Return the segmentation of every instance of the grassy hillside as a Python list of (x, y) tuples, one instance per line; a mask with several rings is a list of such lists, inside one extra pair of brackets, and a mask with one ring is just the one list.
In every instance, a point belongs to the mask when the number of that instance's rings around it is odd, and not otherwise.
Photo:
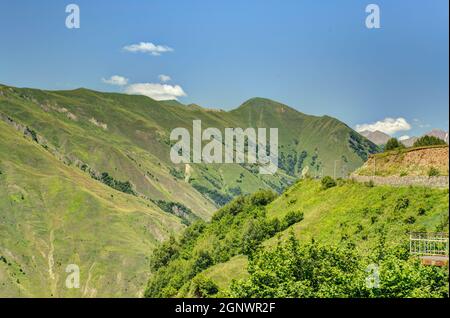
[[(11, 127), (0, 120), (0, 259), (0, 295), (4, 297), (49, 297), (138, 296), (143, 290), (151, 251), (157, 243), (183, 228), (180, 219), (162, 211), (151, 202), (115, 190), (94, 180), (78, 169), (68, 166), (57, 159), (34, 141), (19, 134)], [(65, 289), (66, 269), (67, 264), (78, 264), (81, 272), (81, 289)]]
[[(342, 255), (338, 257), (356, 257), (363, 264), (369, 264), (375, 252), (389, 253), (398, 249), (403, 252), (393, 252), (389, 256), (401, 254), (401, 258), (394, 261), (412, 270), (410, 274), (423, 269), (409, 258), (405, 248), (409, 245), (409, 231), (448, 231), (448, 191), (421, 187), (408, 187), (396, 188), (385, 186), (374, 186), (347, 181), (339, 181), (337, 186), (325, 190), (319, 181), (309, 180), (301, 180), (272, 202), (267, 204), (269, 200), (258, 199), (258, 195), (240, 199), (224, 207), (213, 217), (212, 222), (186, 234), (180, 241), (189, 237), (189, 244), (176, 244), (163, 246), (160, 250), (167, 252), (164, 267), (154, 267), (155, 274), (150, 281), (146, 296), (199, 296), (228, 295), (228, 289), (233, 280), (245, 279), (248, 275), (248, 257), (253, 258), (251, 283), (255, 280), (255, 267), (261, 269), (279, 255), (259, 254), (258, 250), (271, 251), (278, 248), (278, 242), (289, 242), (289, 233), (293, 233), (302, 246), (306, 246), (303, 251), (309, 251), (311, 239), (325, 246), (332, 246), (331, 250), (323, 248), (324, 255)], [(275, 262), (272, 272), (262, 274), (271, 276), (268, 280), (284, 277), (282, 272), (288, 267), (280, 267)], [(361, 297), (370, 296), (369, 291), (361, 291), (361, 294), (346, 294)], [(425, 286), (421, 280), (417, 292), (423, 293)], [(258, 263), (264, 255), (270, 255), (271, 259)], [(348, 264), (337, 270), (342, 271), (352, 267)], [(249, 292), (239, 293), (233, 295), (249, 296)], [(334, 294), (330, 292), (322, 295), (326, 297)], [(233, 246), (231, 250), (226, 250), (225, 246)], [(364, 269), (359, 268), (359, 274), (364, 273)], [(254, 296), (262, 296), (259, 290)], [(352, 276), (354, 272), (345, 274)], [(281, 295), (276, 293), (267, 295)], [(341, 247), (344, 251), (338, 252)]]
[[(369, 154), (378, 151), (377, 147), (337, 120), (329, 117), (316, 117), (302, 114), (287, 106), (265, 99), (253, 98), (231, 112), (206, 109), (196, 105), (187, 106), (175, 101), (156, 101), (144, 96), (135, 96), (113, 93), (103, 93), (85, 89), (66, 91), (50, 91), (11, 87), (0, 85), (0, 219), (0, 296), (136, 296), (143, 292), (149, 258), (156, 244), (199, 219), (209, 220), (216, 209), (240, 194), (252, 193), (260, 189), (274, 190), (280, 193), (297, 179), (304, 167), (310, 167), (310, 176), (334, 172), (335, 164), (337, 175), (345, 174), (359, 166)], [(216, 127), (222, 131), (227, 127), (278, 127), (280, 138), (280, 168), (275, 175), (259, 175), (255, 165), (243, 164), (206, 165), (202, 164), (174, 165), (169, 157), (171, 145), (170, 132), (177, 127), (187, 127), (191, 132), (194, 119), (201, 119), (203, 128)], [(82, 290), (68, 290), (64, 288), (65, 266), (72, 262), (81, 266)]]
[[(47, 91), (14, 88), (2, 86), (0, 90), (0, 112), (17, 122), (28, 127), (44, 138), (73, 163), (84, 163), (98, 173), (107, 172), (116, 179), (130, 181), (138, 192), (153, 199), (180, 203), (191, 209), (197, 215), (205, 219), (209, 218), (213, 211), (239, 193), (250, 193), (262, 188), (269, 188), (280, 192), (295, 180), (305, 166), (309, 166), (311, 175), (332, 174), (336, 163), (336, 174), (340, 176), (349, 173), (362, 164), (369, 154), (378, 151), (377, 147), (345, 125), (334, 118), (308, 116), (276, 102), (259, 98), (251, 99), (235, 110), (228, 112), (204, 109), (198, 106), (186, 106), (173, 101), (159, 102), (143, 96), (134, 96), (111, 93), (103, 93), (82, 89), (70, 91)], [(184, 165), (174, 165), (169, 158), (171, 143), (169, 139), (170, 132), (177, 127), (185, 127), (192, 131), (192, 121), (196, 119), (201, 119), (203, 128), (216, 127), (223, 132), (225, 127), (278, 127), (280, 138), (280, 169), (276, 175), (259, 175), (253, 165), (221, 165), (219, 170), (203, 164), (190, 165), (192, 177), (186, 182)]]

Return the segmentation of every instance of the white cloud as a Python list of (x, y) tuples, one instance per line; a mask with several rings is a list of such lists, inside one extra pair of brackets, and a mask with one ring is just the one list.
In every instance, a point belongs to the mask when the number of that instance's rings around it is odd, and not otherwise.
[(167, 82), (171, 80), (171, 77), (167, 75), (163, 74), (161, 74), (157, 77), (159, 78), (161, 82)]
[(148, 53), (152, 55), (157, 56), (161, 55), (163, 53), (175, 51), (172, 48), (165, 45), (156, 45), (150, 42), (141, 42), (138, 44), (134, 44), (126, 46), (123, 49), (130, 52), (133, 52)]
[(128, 79), (124, 77), (118, 75), (114, 75), (107, 79), (103, 78), (102, 77), (102, 82), (110, 85), (123, 86), (127, 85), (128, 83)]
[(409, 139), (411, 137), (407, 135), (404, 135), (400, 137), (397, 139), (401, 141)]
[(395, 119), (393, 118), (385, 118), (384, 120), (378, 121), (374, 123), (357, 125), (355, 129), (359, 132), (366, 130), (373, 132), (377, 130), (385, 133), (390, 135), (394, 134), (399, 131), (406, 131), (411, 129), (411, 126), (404, 118), (400, 117)]
[(156, 100), (177, 100), (178, 97), (186, 96), (186, 94), (183, 90), (179, 85), (173, 85), (154, 83), (138, 83), (134, 84), (131, 84), (125, 88), (125, 93), (129, 94), (138, 95), (144, 95), (148, 97), (152, 98)]

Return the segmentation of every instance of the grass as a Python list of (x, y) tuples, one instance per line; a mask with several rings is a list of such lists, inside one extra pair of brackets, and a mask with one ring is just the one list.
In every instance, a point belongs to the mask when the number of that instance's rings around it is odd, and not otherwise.
[[(303, 180), (298, 182), (281, 195), (267, 207), (267, 218), (271, 219), (275, 218), (282, 219), (290, 211), (302, 211), (305, 218), (278, 235), (263, 242), (263, 248), (271, 248), (280, 241), (286, 240), (292, 230), (301, 243), (306, 243), (312, 240), (328, 244), (340, 244), (352, 242), (363, 255), (368, 253), (380, 243), (380, 235), (384, 235), (387, 246), (405, 245), (409, 244), (409, 232), (413, 231), (424, 232), (435, 232), (448, 231), (449, 189), (435, 189), (423, 187), (401, 187), (377, 186), (369, 187), (363, 184), (349, 181), (340, 181), (337, 186), (324, 190), (319, 181), (311, 180)], [(246, 270), (247, 262), (245, 256), (239, 255), (226, 262), (215, 265), (198, 275), (211, 278), (219, 287), (223, 293), (234, 278), (240, 280), (248, 275)]]
[[(148, 259), (155, 244), (183, 228), (179, 219), (163, 212), (153, 205), (142, 199), (116, 191), (92, 179), (77, 169), (65, 165), (35, 143), (21, 137), (10, 127), (0, 121), (0, 165), (2, 173), (0, 177), (0, 253), (10, 265), (0, 262), (0, 295), (4, 297), (32, 296), (37, 297), (137, 296), (142, 292), (147, 275)], [(77, 290), (65, 288), (65, 267), (72, 263), (79, 265), (81, 272), (81, 289)]]
[[(169, 236), (182, 230), (181, 219), (162, 211), (146, 198), (181, 203), (202, 219), (209, 220), (218, 205), (181, 178), (176, 178), (169, 172), (175, 168), (184, 171), (184, 165), (174, 165), (169, 159), (170, 147), (169, 136), (172, 129), (178, 127), (192, 128), (192, 120), (201, 118), (203, 127), (216, 127), (222, 130), (226, 127), (279, 127), (280, 151), (286, 159), (278, 174), (261, 176), (249, 166), (232, 164), (217, 166), (200, 164), (192, 165), (193, 177), (203, 187), (229, 197), (235, 196), (237, 191), (249, 193), (268, 188), (280, 191), (292, 183), (303, 166), (311, 165), (311, 171), (329, 173), (333, 170), (335, 158), (342, 158), (338, 169), (345, 167), (349, 172), (362, 164), (361, 150), (365, 156), (378, 149), (363, 138), (358, 142), (359, 156), (349, 145), (350, 135), (354, 133), (349, 127), (334, 118), (309, 116), (268, 99), (252, 99), (233, 111), (217, 112), (173, 102), (158, 102), (147, 97), (97, 92), (85, 89), (66, 91), (51, 91), (9, 87), (1, 85), (0, 116), (10, 118), (15, 122), (9, 125), (0, 120), (0, 256), (7, 258), (7, 264), (0, 263), (0, 296), (68, 296), (139, 296), (146, 282), (148, 260), (155, 245)], [(116, 180), (129, 181), (137, 192), (136, 196), (121, 193), (95, 180), (76, 166), (81, 162), (86, 164), (98, 173), (106, 173)], [(64, 289), (65, 265), (72, 262), (80, 264), (82, 277), (82, 290)], [(45, 140), (49, 151), (31, 139), (23, 136), (22, 127), (28, 127), (39, 140)], [(302, 166), (292, 159), (303, 151), (307, 153)], [(106, 124), (105, 128), (99, 127), (95, 122)]]

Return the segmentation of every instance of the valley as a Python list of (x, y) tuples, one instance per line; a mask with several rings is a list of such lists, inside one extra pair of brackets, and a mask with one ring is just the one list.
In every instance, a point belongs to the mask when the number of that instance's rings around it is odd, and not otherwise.
[[(265, 189), (280, 193), (295, 181), (305, 169), (312, 175), (330, 174), (334, 167), (334, 158), (340, 158), (339, 173), (346, 174), (360, 166), (371, 153), (378, 151), (376, 146), (335, 118), (305, 115), (285, 105), (264, 98), (253, 98), (232, 111), (211, 110), (197, 106), (184, 105), (174, 101), (156, 101), (147, 97), (98, 92), (85, 89), (66, 91), (48, 91), (0, 85), (0, 257), (0, 292), (4, 297), (141, 297), (146, 288), (154, 248), (189, 225), (201, 220), (209, 221), (216, 210), (237, 196)], [(200, 118), (204, 127), (215, 127), (223, 131), (228, 127), (279, 128), (279, 170), (273, 175), (259, 175), (257, 164), (242, 163), (224, 164), (173, 164), (170, 158), (170, 132), (177, 127), (184, 127), (192, 134), (192, 121)], [(81, 275), (81, 289), (65, 289), (66, 267), (71, 264), (79, 265)]]

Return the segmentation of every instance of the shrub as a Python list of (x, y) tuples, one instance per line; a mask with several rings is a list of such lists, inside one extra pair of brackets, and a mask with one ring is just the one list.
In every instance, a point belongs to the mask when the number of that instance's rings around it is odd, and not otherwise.
[(215, 204), (219, 206), (223, 206), (224, 205), (232, 200), (232, 198), (230, 195), (221, 193), (221, 192), (215, 189), (211, 189), (199, 184), (193, 181), (192, 186), (203, 195), (207, 197), (212, 200)]
[(198, 254), (196, 258), (192, 267), (193, 274), (197, 274), (201, 272), (209, 267), (213, 265), (213, 260), (209, 252), (207, 251), (201, 250)]
[(103, 172), (100, 176), (99, 178), (95, 178), (110, 187), (121, 192), (133, 195), (136, 195), (136, 193), (133, 189), (133, 188), (132, 184), (128, 181), (123, 182), (115, 179), (106, 172)]
[[(347, 244), (343, 244), (339, 246), (327, 245), (320, 245), (314, 242), (302, 245), (292, 236), (288, 241), (273, 248), (258, 252), (249, 262), (248, 269), (249, 277), (243, 280), (232, 282), (229, 293), (229, 297), (257, 298), (261, 297), (272, 298), (317, 298), (321, 297), (332, 298), (349, 298), (384, 297), (395, 298), (434, 297), (448, 297), (448, 269), (430, 266), (422, 266), (418, 260), (409, 257), (402, 248), (385, 248), (383, 258), (377, 260), (380, 276), (387, 279), (380, 279), (378, 288), (372, 288), (363, 283), (367, 278), (367, 262), (364, 255)], [(376, 252), (371, 257), (377, 258)]]
[(395, 210), (395, 211), (399, 211), (403, 209), (406, 209), (409, 205), (409, 199), (404, 197), (400, 197), (402, 198), (398, 198), (396, 203)]
[(431, 167), (428, 171), (428, 176), (430, 177), (435, 176), (439, 176), (440, 174), (439, 170), (433, 167)]
[(405, 223), (409, 224), (413, 224), (417, 221), (416, 220), (414, 216), (410, 216), (405, 219)]
[(303, 220), (304, 216), (303, 212), (299, 211), (291, 211), (287, 213), (283, 220), (283, 226), (284, 228), (288, 228), (290, 226)]
[(275, 199), (277, 195), (273, 191), (269, 190), (260, 190), (255, 193), (251, 195), (249, 199), (252, 205), (259, 206), (264, 206), (271, 202)]
[(334, 187), (337, 185), (335, 180), (329, 176), (325, 176), (321, 181), (322, 187), (324, 190), (327, 189)]
[(153, 256), (150, 263), (150, 268), (155, 271), (162, 267), (167, 265), (172, 259), (178, 255), (179, 249), (178, 245), (174, 237), (170, 237), (169, 241), (165, 242), (161, 245), (154, 251)]
[(418, 215), (425, 215), (426, 213), (426, 212), (425, 208), (421, 207), (418, 209)]
[(435, 145), (445, 145), (446, 143), (445, 141), (441, 139), (434, 136), (430, 136), (426, 135), (416, 140), (413, 145), (415, 147), (419, 147)]
[(204, 298), (212, 296), (218, 293), (218, 286), (209, 278), (208, 278), (200, 276), (193, 279), (193, 293), (195, 297), (199, 297)]

